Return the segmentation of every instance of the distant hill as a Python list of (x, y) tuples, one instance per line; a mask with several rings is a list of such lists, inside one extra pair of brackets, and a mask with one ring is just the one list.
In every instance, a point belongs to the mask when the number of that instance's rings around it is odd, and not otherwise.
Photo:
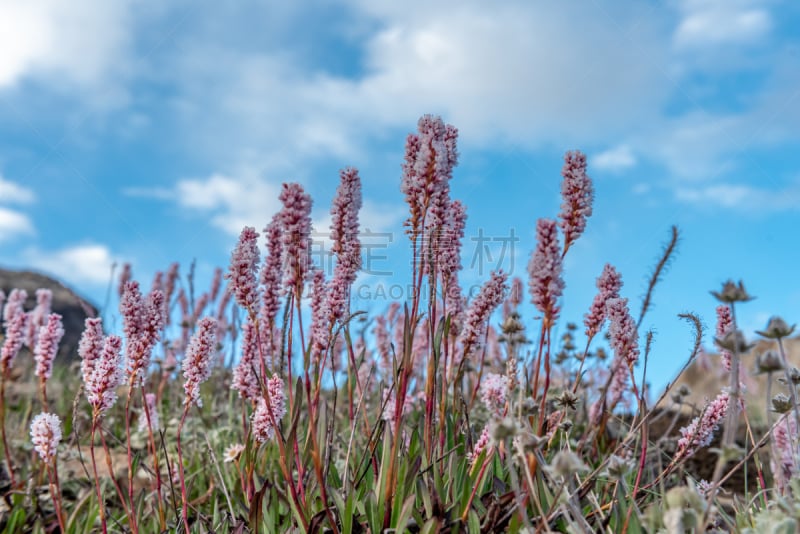
[(28, 299), (25, 307), (26, 311), (32, 309), (36, 302), (36, 289), (45, 288), (51, 290), (53, 294), (52, 311), (62, 315), (65, 332), (55, 361), (62, 363), (72, 361), (78, 358), (77, 351), (78, 343), (84, 327), (84, 322), (87, 317), (97, 316), (97, 308), (86, 299), (82, 297), (56, 279), (37, 273), (29, 271), (14, 271), (0, 268), (0, 288), (7, 294), (14, 288), (25, 289), (28, 295)]

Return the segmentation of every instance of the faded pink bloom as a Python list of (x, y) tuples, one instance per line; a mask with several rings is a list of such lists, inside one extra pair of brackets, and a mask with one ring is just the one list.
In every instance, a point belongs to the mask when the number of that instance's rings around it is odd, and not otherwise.
[(36, 289), (36, 297), (37, 303), (34, 309), (30, 312), (27, 326), (26, 339), (25, 343), (29, 348), (33, 349), (36, 345), (39, 330), (45, 323), (47, 316), (51, 313), (52, 295), (52, 291), (48, 289)]
[(184, 403), (188, 405), (195, 404), (202, 407), (202, 400), (200, 396), (200, 384), (208, 379), (211, 373), (211, 354), (215, 348), (216, 320), (212, 317), (205, 317), (198, 322), (197, 329), (190, 341), (182, 364), (184, 379), (185, 398)]
[(102, 352), (104, 343), (102, 323), (102, 319), (98, 317), (85, 319), (85, 327), (79, 342), (78, 353), (82, 359), (81, 364), (81, 370), (84, 384), (88, 384), (92, 377), (96, 363)]
[[(393, 388), (390, 395), (389, 390), (385, 389), (382, 397), (384, 409), (382, 415), (381, 414), (382, 419), (389, 423), (394, 423), (397, 415), (397, 399), (396, 392)], [(413, 400), (411, 395), (406, 394), (403, 404), (401, 416), (405, 416), (413, 407)]]
[(555, 221), (546, 219), (538, 219), (537, 224), (537, 246), (532, 254), (528, 265), (529, 281), (529, 290), (533, 303), (539, 311), (552, 321), (557, 318), (559, 312), (557, 301), (562, 294), (565, 285), (562, 278), (562, 257), (558, 237), (557, 225)]
[(283, 287), (288, 290), (294, 292), (297, 298), (302, 294), (302, 288), (312, 264), (310, 258), (310, 243), (312, 198), (304, 190), (300, 184), (294, 183), (284, 183), (282, 191), (279, 197), (284, 206), (278, 215), (282, 231)]
[(594, 196), (592, 181), (586, 173), (586, 155), (579, 151), (570, 151), (565, 154), (565, 161), (562, 171), (563, 180), (561, 187), (562, 203), (560, 217), (560, 226), (564, 235), (564, 254), (584, 230), (587, 218), (592, 215), (592, 204)]
[(119, 283), (118, 288), (120, 298), (122, 298), (125, 292), (127, 283), (132, 280), (132, 269), (130, 263), (125, 263), (122, 268), (119, 279)]
[(94, 361), (93, 370), (88, 380), (84, 380), (88, 401), (98, 416), (104, 413), (113, 405), (117, 398), (116, 389), (120, 384), (123, 376), (121, 367), (123, 362), (121, 350), (122, 346), (122, 339), (115, 335), (109, 335), (105, 340), (98, 358)]
[[(720, 340), (724, 339), (727, 334), (733, 329), (733, 320), (731, 308), (727, 305), (723, 304), (716, 307), (717, 320), (715, 334), (716, 338)], [(720, 351), (720, 356), (723, 366), (727, 371), (731, 371), (731, 361), (732, 355), (728, 350), (722, 349)]]
[(24, 305), (27, 299), (27, 292), (22, 289), (12, 289), (3, 308), (3, 316), (5, 328), (8, 328), (18, 314), (24, 314)]
[(219, 294), (221, 287), (223, 275), (223, 272), (221, 268), (217, 267), (214, 271), (210, 291), (210, 301), (215, 301)]
[(160, 428), (160, 420), (156, 404), (157, 399), (155, 393), (147, 393), (145, 396), (145, 401), (147, 404), (147, 412), (142, 408), (138, 423), (138, 431), (143, 432), (148, 431), (147, 416), (149, 412), (150, 422), (150, 427), (154, 433), (158, 432)]
[(34, 417), (31, 424), (30, 433), (34, 448), (44, 462), (49, 464), (56, 458), (57, 448), (62, 438), (61, 421), (57, 415), (45, 412), (39, 414)]
[(267, 382), (270, 404), (268, 408), (267, 401), (264, 397), (259, 398), (259, 403), (252, 417), (252, 428), (255, 439), (262, 443), (270, 440), (274, 435), (275, 429), (273, 422), (277, 425), (282, 420), (286, 413), (284, 384), (281, 378), (274, 374)]
[(463, 321), (464, 301), (459, 283), (458, 274), (462, 268), (460, 255), (461, 251), (461, 242), (463, 238), (467, 216), (465, 207), (461, 202), (456, 200), (450, 204), (445, 217), (445, 224), (439, 232), (435, 248), (436, 254), (436, 264), (442, 279), (442, 287), (446, 309), (452, 318), (454, 333), (459, 331)]
[(443, 224), (449, 200), (449, 181), (458, 156), (456, 147), (457, 129), (450, 125), (445, 125), (441, 118), (425, 114), (418, 122), (418, 134), (409, 134), (406, 144), (405, 161), (402, 167), (401, 189), (410, 207), (411, 215), (405, 224), (408, 228), (408, 232), (413, 236), (419, 235), (423, 229), (421, 225), (424, 219), (426, 228), (436, 228)]
[(491, 442), (489, 430), (489, 426), (487, 424), (483, 429), (478, 439), (473, 446), (473, 451), (467, 454), (467, 458), (471, 466), (480, 457), (484, 450), (491, 450)]
[(151, 284), (151, 292), (156, 290), (164, 292), (164, 274), (160, 271), (155, 271), (153, 280)]
[(609, 328), (609, 337), (610, 345), (617, 357), (623, 359), (629, 365), (633, 365), (638, 359), (639, 354), (638, 343), (638, 334), (636, 324), (629, 312), (627, 304), (628, 300), (624, 298), (612, 298), (607, 301), (607, 313), (610, 325)]
[(229, 271), (224, 277), (230, 281), (236, 302), (249, 313), (256, 313), (255, 304), (258, 298), (257, 273), (260, 256), (257, 242), (259, 235), (253, 227), (244, 227), (240, 235), (239, 240), (231, 255)]
[(694, 419), (689, 425), (680, 429), (682, 437), (679, 439), (676, 452), (674, 458), (681, 458), (693, 455), (700, 448), (706, 447), (711, 443), (714, 434), (718, 428), (719, 424), (726, 415), (729, 405), (729, 395), (727, 391), (723, 391), (710, 403), (706, 407), (702, 414)]
[(623, 284), (621, 276), (612, 265), (606, 263), (601, 274), (597, 279), (596, 284), (598, 292), (595, 296), (589, 311), (584, 318), (584, 324), (586, 327), (586, 337), (591, 338), (598, 334), (602, 328), (606, 318), (607, 302), (611, 299), (619, 297), (619, 292)]
[(48, 315), (46, 324), (40, 328), (37, 338), (38, 340), (34, 349), (34, 357), (36, 364), (35, 375), (45, 380), (49, 379), (52, 373), (52, 365), (57, 353), (59, 344), (64, 334), (61, 315), (54, 313)]
[(151, 351), (159, 340), (166, 320), (164, 293), (160, 290), (155, 290), (148, 294), (146, 300), (140, 294), (138, 281), (128, 281), (120, 303), (120, 310), (123, 320), (123, 330), (126, 340), (125, 352), (127, 369), (132, 380), (141, 379), (150, 364)]
[(229, 463), (237, 461), (245, 449), (245, 446), (239, 443), (236, 443), (231, 445), (226, 448), (223, 455), (224, 458), (223, 463)]
[(256, 328), (254, 324), (248, 319), (243, 326), (242, 355), (239, 364), (234, 368), (233, 377), (232, 389), (238, 391), (240, 398), (254, 402), (261, 396), (261, 390), (259, 381), (262, 374)]
[(774, 446), (775, 454), (770, 460), (770, 465), (775, 481), (777, 487), (783, 494), (789, 487), (789, 482), (798, 474), (798, 452), (797, 445), (798, 435), (796, 417), (784, 417), (776, 426), (772, 434), (772, 438)]
[(501, 415), (505, 407), (509, 388), (509, 380), (507, 376), (494, 373), (487, 373), (484, 377), (480, 385), (480, 392), (482, 401), (490, 412), (496, 415)]
[(315, 269), (312, 274), (311, 313), (311, 358), (313, 362), (319, 362), (328, 349), (331, 324), (329, 323), (330, 309), (328, 302), (324, 273), (321, 269)]
[(491, 279), (485, 283), (478, 294), (471, 303), (466, 313), (463, 330), (460, 336), (460, 340), (464, 351), (463, 358), (470, 358), (482, 348), (489, 319), (493, 311), (503, 302), (506, 286), (507, 274), (500, 271), (491, 273)]
[(333, 242), (332, 251), (336, 256), (336, 264), (329, 288), (328, 305), (330, 309), (330, 321), (332, 325), (344, 318), (349, 306), (349, 300), (350, 288), (355, 280), (362, 263), (359, 236), (359, 211), (362, 205), (361, 182), (357, 170), (353, 168), (347, 168), (341, 171), (341, 180), (331, 208), (331, 232), (330, 236)]
[(25, 338), (26, 328), (28, 316), (24, 311), (22, 307), (27, 296), (25, 290), (12, 289), (4, 308), (4, 316), (5, 336), (2, 348), (0, 351), (0, 370), (4, 374), (8, 371), (22, 346)]
[(263, 287), (261, 317), (270, 325), (274, 324), (275, 318), (280, 310), (281, 303), (280, 298), (282, 290), (282, 229), (279, 214), (272, 218), (271, 222), (263, 230), (266, 239), (267, 251), (260, 274), (260, 282)]

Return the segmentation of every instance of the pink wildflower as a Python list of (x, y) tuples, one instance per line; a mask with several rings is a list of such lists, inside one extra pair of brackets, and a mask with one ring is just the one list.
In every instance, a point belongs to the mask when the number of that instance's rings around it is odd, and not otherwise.
[(700, 448), (706, 447), (711, 443), (713, 436), (727, 412), (729, 404), (729, 392), (723, 391), (707, 406), (701, 415), (697, 417), (687, 426), (680, 429), (682, 436), (678, 442), (675, 458), (681, 458), (691, 456)]
[(78, 353), (82, 359), (81, 364), (81, 370), (84, 384), (88, 384), (92, 377), (96, 363), (101, 354), (104, 344), (102, 322), (102, 318), (96, 317), (94, 318), (86, 318), (84, 330), (80, 339), (78, 349)]
[(379, 357), (380, 370), (384, 378), (391, 376), (393, 365), (392, 345), (391, 336), (388, 327), (387, 320), (384, 316), (380, 315), (376, 317), (376, 323), (373, 331), (376, 346)]
[(402, 414), (397, 414), (397, 398), (395, 390), (393, 388), (390, 395), (388, 388), (383, 393), (383, 403), (384, 409), (381, 417), (388, 423), (394, 423), (397, 416), (404, 416), (413, 408), (413, 400), (411, 395), (406, 394), (402, 407)]
[(282, 191), (279, 197), (284, 206), (279, 215), (280, 225), (282, 229), (283, 285), (287, 290), (293, 291), (298, 298), (302, 293), (302, 288), (311, 267), (310, 253), (310, 243), (312, 198), (304, 190), (300, 184), (294, 183), (284, 183)]
[(211, 361), (211, 354), (215, 347), (216, 320), (212, 317), (205, 317), (198, 322), (197, 329), (190, 341), (182, 364), (184, 377), (185, 404), (190, 405), (194, 403), (201, 407), (203, 402), (200, 396), (200, 384), (209, 378), (211, 371), (210, 365)]
[(85, 382), (88, 402), (93, 408), (95, 414), (99, 416), (104, 413), (113, 405), (117, 398), (116, 390), (122, 379), (121, 367), (122, 363), (122, 339), (115, 335), (109, 335), (104, 341), (101, 352), (95, 361), (91, 375)]
[(606, 263), (601, 274), (597, 279), (596, 284), (598, 292), (595, 296), (589, 311), (584, 318), (584, 324), (586, 327), (586, 337), (592, 338), (599, 333), (602, 328), (606, 318), (607, 308), (607, 302), (611, 299), (619, 297), (619, 292), (622, 286), (622, 281), (621, 276), (612, 265)]
[(215, 301), (219, 294), (221, 287), (222, 280), (223, 276), (223, 272), (221, 268), (217, 267), (214, 271), (210, 290), (209, 294), (211, 302)]
[(261, 368), (256, 326), (248, 319), (243, 326), (242, 355), (239, 363), (234, 370), (233, 377), (232, 389), (238, 391), (240, 398), (255, 402), (259, 397), (261, 393), (259, 380), (262, 373)]
[(50, 464), (55, 458), (57, 453), (57, 449), (62, 437), (61, 423), (60, 419), (57, 415), (49, 413), (41, 413), (33, 418), (31, 425), (30, 433), (34, 448), (44, 462)]
[(64, 334), (61, 315), (52, 312), (48, 317), (46, 324), (39, 329), (38, 340), (34, 350), (34, 357), (36, 362), (35, 375), (44, 380), (49, 379), (52, 373), (52, 365), (58, 351), (58, 346)]
[(209, 293), (204, 292), (199, 296), (195, 302), (194, 308), (192, 314), (191, 320), (191, 324), (196, 324), (202, 314), (208, 305), (210, 301), (210, 297)]
[(328, 304), (328, 299), (329, 295), (325, 290), (325, 283), (324, 272), (320, 269), (315, 269), (312, 275), (311, 316), (311, 357), (313, 362), (318, 362), (327, 351), (329, 343), (329, 337), (331, 325), (329, 321), (330, 313), (330, 308)]
[(492, 313), (503, 301), (506, 286), (507, 274), (500, 271), (491, 273), (491, 278), (482, 287), (479, 293), (471, 303), (467, 311), (464, 328), (460, 336), (461, 343), (464, 349), (464, 358), (469, 358), (475, 354), (482, 348), (489, 319)]
[(332, 280), (329, 287), (328, 305), (330, 309), (330, 320), (332, 325), (344, 318), (345, 314), (348, 310), (350, 288), (355, 280), (362, 263), (359, 236), (359, 223), (358, 214), (362, 205), (361, 182), (357, 170), (353, 168), (348, 168), (341, 171), (341, 181), (331, 209), (331, 238), (333, 242), (332, 251), (336, 256), (336, 264)]
[(770, 463), (771, 470), (775, 479), (776, 485), (781, 492), (785, 492), (788, 488), (788, 483), (798, 474), (798, 457), (797, 443), (798, 435), (796, 418), (792, 417), (784, 417), (776, 426), (773, 432), (772, 437), (774, 448), (776, 454), (771, 458)]
[(25, 337), (28, 314), (25, 313), (22, 307), (27, 296), (24, 290), (16, 289), (12, 290), (4, 307), (4, 316), (5, 336), (2, 348), (0, 351), (0, 370), (3, 374), (7, 373), (23, 344)]
[(511, 287), (507, 298), (503, 304), (503, 319), (508, 318), (511, 314), (517, 310), (522, 301), (523, 289), (523, 284), (522, 279), (518, 277), (514, 277), (512, 280)]
[(171, 264), (167, 272), (164, 284), (165, 314), (165, 324), (170, 325), (170, 309), (171, 301), (179, 274), (179, 264), (176, 262)]
[(509, 380), (507, 376), (494, 373), (487, 373), (484, 377), (480, 385), (481, 398), (483, 402), (492, 414), (501, 415), (505, 407), (509, 388)]
[(51, 313), (52, 295), (52, 291), (48, 289), (36, 289), (36, 295), (37, 303), (34, 309), (30, 314), (27, 326), (26, 339), (25, 343), (29, 348), (33, 349), (36, 345), (39, 330), (45, 323), (46, 318)]
[(471, 465), (480, 457), (484, 450), (491, 450), (491, 441), (490, 436), (489, 427), (487, 424), (483, 429), (478, 439), (473, 446), (473, 450), (471, 453), (467, 453), (467, 458)]
[(144, 300), (139, 290), (139, 284), (135, 281), (128, 281), (126, 285), (120, 304), (120, 311), (123, 318), (123, 329), (126, 339), (125, 352), (128, 372), (132, 380), (140, 379), (149, 366), (152, 349), (158, 341), (166, 320), (164, 293), (160, 290), (153, 290)]
[(119, 279), (119, 283), (118, 290), (121, 299), (125, 293), (126, 287), (128, 282), (132, 280), (132, 269), (130, 263), (125, 263), (122, 268)]
[(12, 323), (14, 318), (19, 314), (24, 314), (24, 305), (27, 299), (27, 292), (22, 289), (12, 289), (3, 308), (3, 312), (4, 326), (7, 328)]
[(256, 440), (263, 443), (269, 440), (274, 436), (275, 429), (273, 422), (277, 425), (282, 420), (286, 413), (284, 384), (281, 378), (274, 374), (267, 382), (270, 404), (268, 409), (266, 398), (261, 397), (257, 407), (252, 417), (252, 429)]
[(236, 302), (249, 313), (255, 313), (254, 305), (258, 298), (257, 273), (260, 256), (257, 242), (259, 235), (253, 227), (244, 227), (240, 235), (238, 243), (232, 253), (229, 270), (225, 277), (231, 284)]
[(267, 247), (267, 253), (264, 259), (264, 264), (260, 273), (260, 282), (263, 287), (261, 317), (269, 324), (273, 324), (280, 309), (280, 305), (282, 266), (282, 230), (280, 217), (276, 215), (264, 229)]
[(560, 217), (560, 226), (564, 235), (564, 254), (584, 230), (587, 218), (592, 215), (592, 204), (594, 196), (592, 181), (586, 173), (586, 155), (579, 151), (570, 151), (565, 154), (565, 161), (562, 171), (563, 179), (561, 189), (562, 201)]
[(623, 298), (612, 298), (607, 301), (607, 313), (610, 325), (609, 328), (609, 335), (610, 345), (617, 357), (622, 358), (629, 365), (633, 365), (638, 359), (639, 354), (638, 343), (638, 334), (636, 324), (629, 312), (627, 304), (628, 300)]
[(460, 256), (461, 246), (467, 217), (464, 205), (458, 201), (453, 201), (450, 205), (445, 220), (445, 224), (439, 233), (436, 251), (438, 256), (437, 267), (441, 275), (444, 294), (445, 305), (454, 322), (455, 332), (462, 325), (464, 302), (458, 278), (458, 273), (462, 268)]
[(562, 261), (561, 250), (558, 240), (557, 224), (554, 220), (540, 219), (537, 222), (537, 245), (531, 257), (528, 265), (529, 281), (529, 290), (534, 306), (550, 320), (555, 320), (558, 314), (557, 301), (561, 295), (565, 285), (562, 279)]
[(156, 271), (153, 280), (151, 284), (151, 292), (157, 290), (164, 292), (164, 273), (160, 271)]
[(424, 218), (428, 228), (436, 228), (443, 224), (448, 203), (449, 185), (453, 167), (457, 164), (457, 155), (456, 143), (458, 132), (453, 126), (444, 124), (441, 118), (425, 114), (418, 122), (418, 134), (410, 134), (407, 139), (401, 184), (401, 189), (410, 207), (411, 214), (405, 225), (409, 228), (408, 232), (413, 236), (418, 236), (422, 230), (421, 226)]

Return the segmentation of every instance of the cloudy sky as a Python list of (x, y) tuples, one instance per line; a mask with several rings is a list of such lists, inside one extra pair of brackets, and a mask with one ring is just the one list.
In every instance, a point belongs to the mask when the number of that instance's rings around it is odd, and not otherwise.
[(695, 310), (713, 328), (715, 303), (708, 293), (728, 278), (742, 279), (758, 299), (739, 310), (746, 330), (764, 326), (770, 313), (796, 321), (800, 315), (796, 252), (800, 201), (800, 7), (788, 0), (545, 1), (529, 2), (411, 1), (239, 2), (127, 0), (0, 0), (0, 264), (54, 273), (102, 304), (112, 262), (131, 261), (136, 276), (145, 281), (172, 261), (197, 262), (198, 278), (207, 279), (215, 265), (224, 265), (243, 224), (263, 227), (278, 207), (277, 192), (283, 181), (299, 181), (314, 195), (317, 226), (322, 232), (341, 168), (350, 164), (361, 169), (366, 200), (361, 223), (376, 235), (371, 275), (363, 275), (359, 307), (378, 310), (387, 304), (376, 289), (407, 280), (407, 245), (399, 228), (405, 213), (399, 183), (404, 138), (423, 113), (435, 113), (459, 128), (461, 158), (452, 185), (453, 196), (468, 204), (469, 220), (463, 258), (466, 284), (478, 284), (497, 266), (523, 277), (537, 218), (556, 216), (563, 153), (576, 147), (586, 152), (596, 189), (595, 213), (584, 236), (567, 255), (564, 318), (579, 321), (592, 298), (594, 280), (606, 261), (618, 266), (626, 283), (623, 293), (638, 307), (649, 272), (673, 223), (681, 229), (679, 253), (655, 295), (655, 308), (643, 326), (657, 331), (651, 368), (659, 385), (688, 353), (692, 336), (675, 314)]

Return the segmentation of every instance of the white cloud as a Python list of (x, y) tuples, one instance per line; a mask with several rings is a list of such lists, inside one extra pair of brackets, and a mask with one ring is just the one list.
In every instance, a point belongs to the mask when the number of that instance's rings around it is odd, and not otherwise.
[(674, 39), (677, 46), (684, 48), (753, 43), (767, 35), (772, 27), (772, 19), (770, 14), (765, 8), (756, 6), (759, 2), (743, 0), (687, 0), (683, 7), (684, 15), (675, 32)]
[(129, 17), (129, 1), (111, 2), (100, 0), (77, 0), (66, 2), (59, 0), (4, 0), (0, 5), (0, 89), (15, 85), (26, 77), (44, 75), (51, 76), (58, 81), (59, 87), (71, 84), (84, 85), (104, 85), (109, 79), (109, 74), (119, 75), (123, 69), (120, 60), (128, 43)]
[(589, 167), (614, 172), (624, 171), (631, 168), (636, 165), (637, 161), (635, 156), (630, 146), (624, 144), (609, 149), (596, 155), (589, 160)]
[(111, 275), (111, 268), (115, 260), (114, 254), (104, 245), (91, 243), (72, 246), (56, 250), (41, 250), (37, 248), (30, 248), (23, 251), (22, 255), (26, 263), (40, 270), (77, 284), (90, 284), (99, 286), (109, 282)]
[(747, 212), (771, 212), (800, 209), (800, 185), (794, 185), (778, 190), (772, 190), (741, 184), (722, 183), (700, 187), (681, 187), (676, 190), (676, 198), (684, 202), (697, 205), (735, 209)]
[(18, 236), (31, 235), (35, 233), (33, 224), (27, 215), (7, 208), (0, 207), (0, 242), (7, 241)]
[(35, 201), (35, 195), (33, 191), (14, 182), (4, 179), (2, 175), (0, 175), (0, 203), (6, 203), (29, 204)]

